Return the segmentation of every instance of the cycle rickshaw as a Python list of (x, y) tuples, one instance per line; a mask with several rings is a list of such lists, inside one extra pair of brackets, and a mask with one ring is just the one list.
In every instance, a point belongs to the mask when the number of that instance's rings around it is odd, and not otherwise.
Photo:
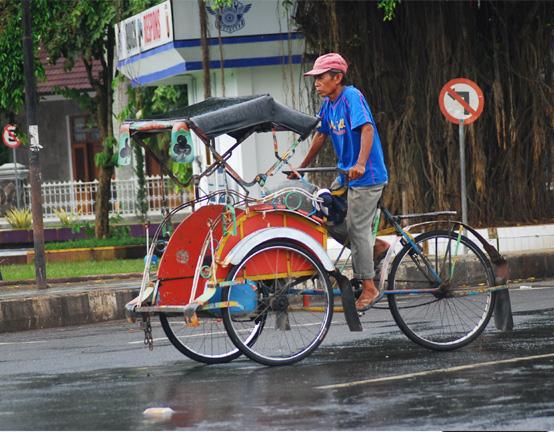
[[(263, 189), (268, 178), (287, 165), (297, 146), (310, 135), (320, 119), (291, 109), (275, 101), (268, 95), (235, 98), (211, 98), (163, 118), (123, 122), (120, 139), (120, 161), (128, 164), (129, 139), (148, 149), (143, 138), (156, 133), (171, 132), (170, 153), (179, 160), (193, 161), (192, 133), (196, 135), (214, 159), (203, 172), (193, 175), (188, 183), (194, 188), (194, 199), (171, 210), (157, 229), (148, 251), (139, 296), (125, 306), (129, 316), (143, 321), (146, 345), (153, 346), (151, 316), (158, 315), (168, 340), (187, 357), (206, 363), (228, 362), (243, 353), (255, 361), (268, 365), (291, 364), (309, 355), (323, 340), (330, 326), (334, 310), (343, 312), (350, 330), (359, 332), (361, 325), (355, 308), (352, 284), (326, 252), (327, 232), (324, 218), (313, 210), (302, 209), (299, 203), (303, 201), (317, 205), (319, 197), (301, 187), (289, 187), (254, 199), (248, 189), (257, 184)], [(449, 350), (465, 346), (479, 336), (491, 317), (499, 289), (506, 289), (495, 276), (495, 270), (506, 266), (505, 261), (492, 246), (467, 224), (450, 219), (456, 212), (439, 212), (395, 217), (383, 208), (381, 213), (397, 235), (383, 262), (379, 286), (385, 292), (390, 310), (398, 326), (411, 340), (430, 349)], [(228, 163), (231, 153), (252, 133), (273, 133), (275, 163), (264, 173), (260, 173), (251, 181), (244, 180)], [(210, 193), (202, 192), (199, 180), (221, 169), (242, 191), (227, 187)], [(285, 153), (279, 154), (276, 131), (290, 131), (300, 136)], [(190, 211), (166, 241), (160, 237), (177, 212)], [(214, 139), (225, 134), (236, 140), (225, 153), (217, 151)], [(152, 268), (152, 258), (158, 249), (163, 250), (157, 270)], [(417, 218), (426, 220), (404, 227), (399, 221)], [(339, 297), (343, 307), (334, 307), (335, 297)], [(447, 220), (436, 220), (440, 216), (448, 216)]]

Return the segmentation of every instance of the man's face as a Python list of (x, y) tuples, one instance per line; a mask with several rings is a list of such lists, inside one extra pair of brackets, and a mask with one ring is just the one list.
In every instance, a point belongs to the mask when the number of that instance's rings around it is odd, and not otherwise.
[(337, 93), (341, 86), (342, 74), (340, 73), (336, 74), (332, 74), (328, 72), (323, 73), (323, 74), (315, 76), (315, 87), (317, 91), (321, 97), (326, 97), (331, 96)]

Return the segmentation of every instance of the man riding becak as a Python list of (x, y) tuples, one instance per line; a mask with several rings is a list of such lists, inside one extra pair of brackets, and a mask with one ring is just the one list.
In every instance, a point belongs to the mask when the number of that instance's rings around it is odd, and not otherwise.
[[(388, 180), (388, 175), (384, 160), (380, 138), (370, 109), (363, 95), (359, 90), (345, 82), (348, 65), (342, 56), (336, 53), (330, 53), (319, 57), (311, 70), (303, 75), (314, 77), (316, 90), (324, 99), (319, 114), (321, 123), (312, 140), (309, 150), (299, 168), (308, 167), (326, 142), (326, 137), (330, 136), (338, 161), (337, 166), (348, 173), (347, 206), (346, 221), (328, 228), (332, 237), (342, 244), (348, 243), (352, 253), (354, 277), (362, 281), (363, 289), (356, 303), (357, 310), (363, 311), (368, 309), (382, 297), (373, 280), (375, 275), (374, 258), (382, 259), (390, 246), (387, 242), (377, 239), (374, 246), (371, 239), (372, 224), (379, 199)], [(330, 188), (337, 189), (345, 185), (346, 180), (341, 173)], [(296, 178), (293, 172), (288, 178)]]

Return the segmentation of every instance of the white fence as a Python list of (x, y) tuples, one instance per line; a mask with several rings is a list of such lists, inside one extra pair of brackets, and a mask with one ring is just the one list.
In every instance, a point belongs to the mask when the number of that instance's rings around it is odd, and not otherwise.
[[(42, 183), (43, 211), (45, 218), (54, 218), (56, 211), (62, 209), (70, 213), (86, 216), (94, 216), (94, 206), (98, 185), (98, 179), (91, 182), (74, 181)], [(148, 213), (159, 215), (164, 203), (164, 195), (169, 209), (191, 199), (190, 191), (176, 190), (173, 182), (167, 177), (153, 176), (146, 176), (146, 199), (148, 206)], [(111, 180), (110, 212), (125, 215), (136, 215), (140, 213), (137, 197), (139, 188), (137, 178), (125, 180)], [(31, 208), (30, 191), (30, 185), (25, 185), (25, 207)]]

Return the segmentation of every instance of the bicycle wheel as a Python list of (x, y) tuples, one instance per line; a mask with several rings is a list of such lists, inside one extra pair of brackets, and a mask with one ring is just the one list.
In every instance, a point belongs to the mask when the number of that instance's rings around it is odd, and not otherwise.
[[(160, 316), (160, 321), (163, 329), (170, 342), (176, 348), (183, 354), (196, 361), (211, 364), (224, 363), (229, 362), (240, 356), (242, 353), (230, 340), (225, 329), (222, 318), (200, 318), (198, 327), (192, 327), (186, 324), (182, 315), (162, 314)], [(253, 326), (251, 332), (246, 339), (246, 343), (252, 343), (257, 334), (261, 330), (261, 326)]]
[[(289, 365), (304, 358), (317, 348), (325, 336), (331, 323), (333, 310), (333, 295), (330, 282), (326, 271), (313, 253), (292, 242), (282, 241), (271, 241), (256, 247), (237, 265), (230, 270), (228, 280), (234, 283), (223, 289), (223, 300), (236, 299), (243, 295), (245, 281), (254, 286), (256, 296), (254, 302), (241, 310), (230, 308), (224, 309), (223, 316), (225, 327), (232, 341), (243, 353), (251, 359), (265, 365)], [(252, 328), (260, 324), (264, 327), (254, 342), (249, 344), (246, 336), (252, 333)]]
[[(439, 293), (400, 294), (388, 295), (388, 301), (391, 312), (399, 328), (413, 341), (427, 348), (441, 351), (452, 350), (467, 345), (480, 335), (488, 323), (493, 312), (497, 292), (486, 291), (467, 296), (467, 289), (473, 287), (489, 287), (494, 285), (494, 274), (489, 260), (478, 247), (468, 238), (449, 231), (436, 230), (422, 234), (415, 238), (415, 242), (421, 250), (421, 254), (417, 254), (409, 244), (404, 246), (393, 262), (388, 280), (388, 290), (407, 290), (440, 288)], [(441, 278), (441, 283), (436, 282), (433, 272)]]

